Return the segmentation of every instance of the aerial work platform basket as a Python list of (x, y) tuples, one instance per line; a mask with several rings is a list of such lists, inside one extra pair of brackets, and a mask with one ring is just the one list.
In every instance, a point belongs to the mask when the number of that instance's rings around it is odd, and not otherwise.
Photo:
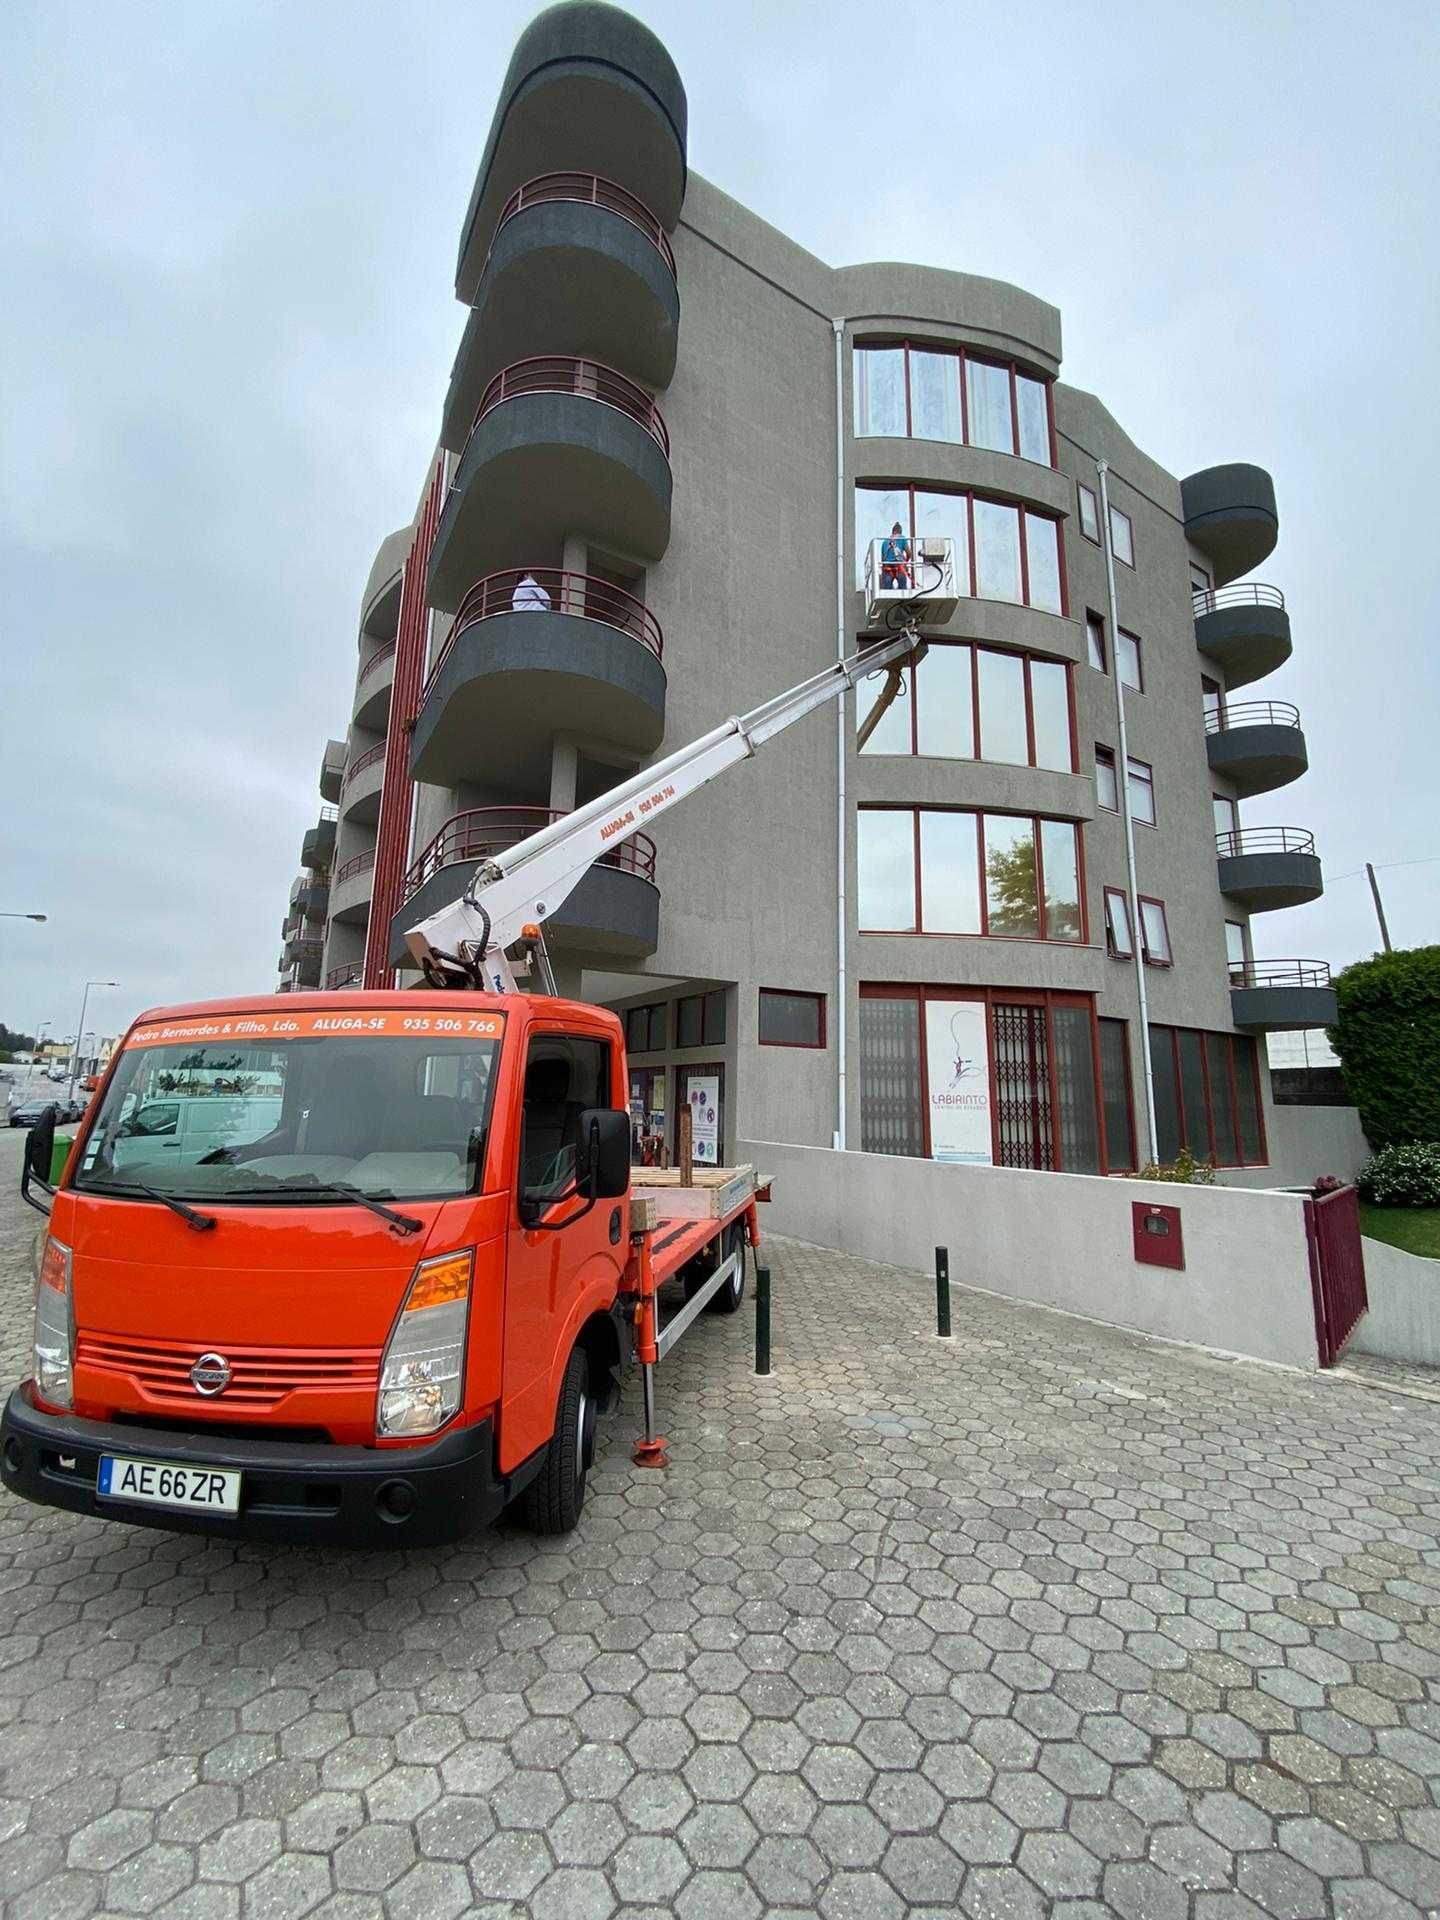
[(954, 616), (960, 595), (956, 585), (954, 541), (948, 537), (924, 536), (915, 538), (890, 536), (871, 540), (865, 554), (864, 579), (867, 625), (898, 624), (897, 608), (915, 608), (922, 625), (942, 624)]

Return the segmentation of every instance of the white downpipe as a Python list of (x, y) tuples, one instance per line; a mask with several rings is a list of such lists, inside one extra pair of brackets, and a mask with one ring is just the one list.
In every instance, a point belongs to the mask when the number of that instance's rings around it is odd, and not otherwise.
[(1127, 898), (1131, 929), (1132, 951), (1137, 987), (1146, 1121), (1151, 1161), (1159, 1160), (1143, 936), (1140, 918), (1133, 821), (1128, 782), (1128, 745), (1123, 684), (1120, 673), (1118, 613), (1107, 482), (1108, 463), (1102, 458), (1096, 462), (1100, 493), (1100, 512), (1108, 594), (1110, 670), (1114, 688), (1117, 725), (1116, 778), (1124, 828), (1127, 868)]
[[(837, 929), (836, 1054), (837, 1066), (836, 1121), (833, 1144), (838, 1151), (846, 1146), (847, 1107), (846, 1090), (848, 1018), (846, 833), (847, 829), (847, 701), (842, 697), (837, 704), (836, 724), (837, 776)], [(845, 427), (843, 403), (844, 343), (845, 319), (833, 319), (835, 372), (836, 493), (836, 579), (837, 601), (836, 658), (842, 662), (846, 656), (845, 499), (844, 470)]]

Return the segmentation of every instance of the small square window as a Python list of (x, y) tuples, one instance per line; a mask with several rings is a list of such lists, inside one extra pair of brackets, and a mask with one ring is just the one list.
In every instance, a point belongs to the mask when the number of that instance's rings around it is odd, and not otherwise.
[(1116, 651), (1119, 676), (1123, 685), (1138, 692), (1143, 692), (1144, 684), (1141, 641), (1139, 637), (1122, 629), (1117, 629), (1116, 640)]
[(1084, 485), (1077, 485), (1080, 530), (1084, 536), (1096, 544), (1100, 544), (1099, 504), (1095, 492)]
[(1131, 813), (1134, 820), (1153, 827), (1157, 824), (1156, 815), (1153, 770), (1149, 764), (1131, 757), (1127, 762), (1127, 772)]
[(825, 996), (814, 993), (759, 989), (759, 1043), (763, 1045), (815, 1049), (823, 1049), (826, 1044), (825, 1013)]
[(1112, 549), (1116, 558), (1131, 568), (1135, 566), (1132, 522), (1129, 516), (1113, 504), (1110, 508), (1110, 516)]

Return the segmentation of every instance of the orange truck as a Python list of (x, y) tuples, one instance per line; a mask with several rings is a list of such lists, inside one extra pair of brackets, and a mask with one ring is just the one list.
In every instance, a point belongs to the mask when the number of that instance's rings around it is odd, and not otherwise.
[[(33, 1365), (4, 1408), (0, 1472), (8, 1489), (32, 1501), (138, 1524), (287, 1543), (420, 1546), (467, 1535), (511, 1508), (544, 1533), (568, 1531), (581, 1513), (597, 1418), (633, 1357), (642, 1363), (647, 1434), (655, 1453), (652, 1369), (668, 1338), (703, 1310), (734, 1312), (744, 1295), (746, 1248), (759, 1245), (753, 1179), (737, 1178), (715, 1218), (655, 1218), (655, 1202), (632, 1196), (626, 1066), (620, 1022), (606, 1009), (556, 998), (428, 990), (274, 995), (146, 1012), (118, 1048), (55, 1187), (48, 1182), (53, 1115), (30, 1133), (21, 1190), (49, 1219), (37, 1265)], [(656, 1292), (679, 1279), (691, 1303), (662, 1330)]]

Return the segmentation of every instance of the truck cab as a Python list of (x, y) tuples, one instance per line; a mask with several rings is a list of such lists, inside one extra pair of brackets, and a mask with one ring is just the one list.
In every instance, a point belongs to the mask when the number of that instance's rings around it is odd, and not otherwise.
[(425, 1545), (471, 1533), (516, 1501), (535, 1527), (561, 1532), (579, 1517), (597, 1412), (631, 1354), (634, 1308), (626, 1064), (619, 1020), (602, 1008), (556, 999), (425, 990), (288, 995), (175, 1007), (141, 1015), (119, 1047), (53, 1190), (36, 1141), (26, 1178), (50, 1216), (38, 1264), (33, 1368), (7, 1401), (0, 1444), (4, 1484), (29, 1499), (139, 1524), (308, 1543)]

